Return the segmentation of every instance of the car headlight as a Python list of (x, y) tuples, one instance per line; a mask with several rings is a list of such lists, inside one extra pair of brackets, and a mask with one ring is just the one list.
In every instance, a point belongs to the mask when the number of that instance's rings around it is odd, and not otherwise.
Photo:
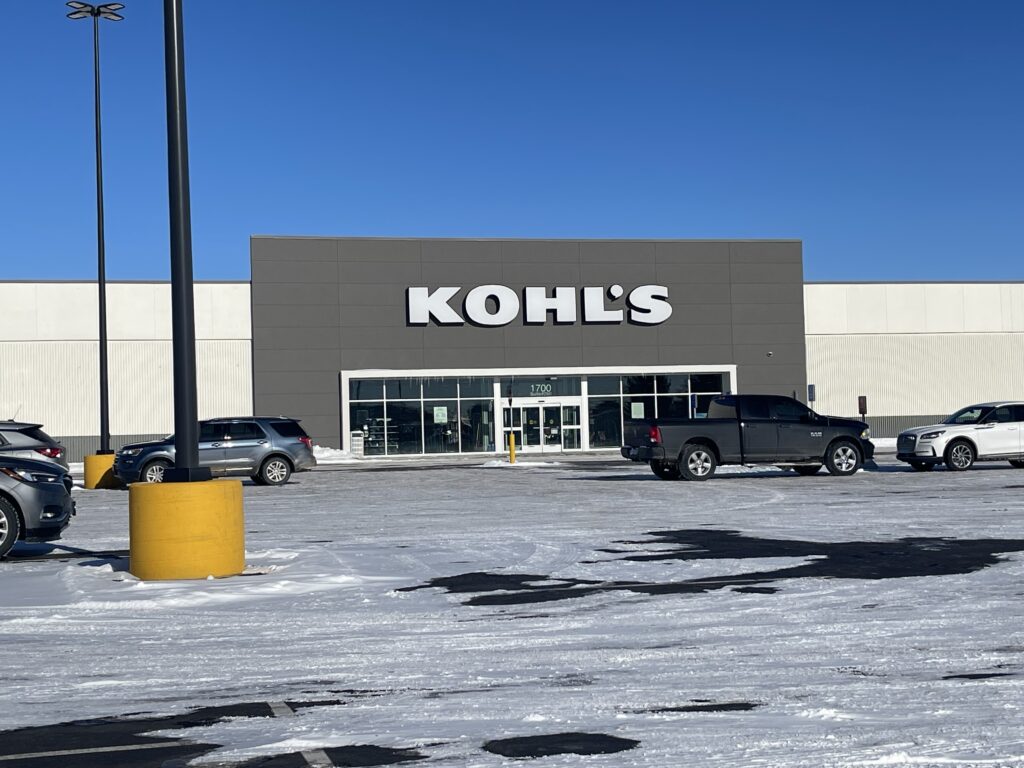
[(860, 438), (865, 440), (871, 438), (871, 431), (869, 427), (863, 430), (860, 434)]
[(0, 472), (12, 478), (23, 482), (38, 483), (52, 483), (61, 482), (61, 476), (55, 474), (39, 472), (34, 472), (6, 467), (0, 467)]
[(142, 448), (133, 448), (131, 449), (123, 449), (117, 453), (121, 456), (135, 456), (142, 452)]
[(935, 431), (923, 434), (920, 436), (920, 440), (929, 440), (937, 438), (945, 432), (944, 430)]

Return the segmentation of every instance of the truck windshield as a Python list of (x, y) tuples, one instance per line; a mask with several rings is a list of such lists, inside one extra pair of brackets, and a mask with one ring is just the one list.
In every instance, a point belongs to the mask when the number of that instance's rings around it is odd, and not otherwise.
[(952, 425), (957, 424), (975, 424), (980, 422), (981, 420), (991, 409), (987, 407), (977, 406), (972, 406), (960, 410), (947, 418), (943, 423)]

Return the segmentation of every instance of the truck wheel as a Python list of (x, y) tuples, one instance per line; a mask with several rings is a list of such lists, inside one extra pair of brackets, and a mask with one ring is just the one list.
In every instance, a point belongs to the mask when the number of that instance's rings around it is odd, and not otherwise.
[(947, 447), (944, 457), (947, 468), (954, 471), (964, 471), (971, 468), (976, 458), (975, 452), (971, 444), (965, 440), (956, 440)]
[(678, 466), (679, 474), (683, 479), (693, 481), (701, 481), (706, 480), (713, 476), (717, 467), (717, 461), (714, 453), (708, 446), (701, 444), (689, 444), (684, 447)]
[(927, 472), (933, 470), (935, 465), (933, 463), (929, 462), (912, 461), (908, 463), (914, 471), (921, 472)]
[(1024, 469), (1024, 461), (1020, 460), (1010, 460), (1009, 462), (1013, 468)]
[(850, 440), (840, 440), (830, 446), (825, 457), (825, 465), (829, 473), (835, 476), (850, 476), (857, 472), (861, 465), (861, 458), (859, 450)]
[(811, 466), (794, 466), (793, 469), (798, 474), (802, 476), (811, 476), (817, 474), (821, 468), (821, 465), (813, 465)]
[(656, 476), (663, 480), (679, 480), (679, 471), (677, 466), (668, 462), (658, 461), (652, 461), (650, 465), (652, 470)]
[(14, 545), (20, 536), (20, 519), (17, 511), (11, 502), (4, 498), (0, 498), (0, 560), (6, 555)]

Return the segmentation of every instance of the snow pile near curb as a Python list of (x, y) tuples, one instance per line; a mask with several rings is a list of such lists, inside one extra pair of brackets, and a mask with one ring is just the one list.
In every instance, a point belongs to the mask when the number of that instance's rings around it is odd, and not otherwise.
[(354, 463), (362, 460), (353, 456), (349, 451), (316, 445), (313, 448), (313, 452), (318, 464), (335, 464)]

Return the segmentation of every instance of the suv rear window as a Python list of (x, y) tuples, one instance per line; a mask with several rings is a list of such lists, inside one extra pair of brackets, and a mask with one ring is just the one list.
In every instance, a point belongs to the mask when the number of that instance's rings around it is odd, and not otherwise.
[(50, 443), (54, 442), (52, 438), (41, 429), (36, 427), (18, 430), (18, 431), (30, 438), (39, 442)]
[(281, 421), (279, 422), (270, 422), (270, 426), (281, 436), (286, 438), (307, 437), (307, 434), (297, 421)]

